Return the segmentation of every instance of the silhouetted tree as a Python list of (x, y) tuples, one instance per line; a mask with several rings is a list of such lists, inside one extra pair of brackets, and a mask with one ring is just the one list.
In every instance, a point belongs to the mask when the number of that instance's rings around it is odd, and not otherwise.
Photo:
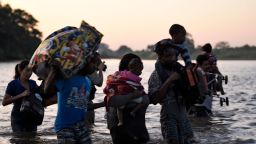
[(148, 45), (147, 47), (147, 51), (152, 52), (154, 52), (155, 45)]
[(104, 43), (101, 43), (99, 46), (99, 47), (98, 51), (102, 58), (116, 58), (116, 53), (110, 49), (108, 45)]
[(224, 41), (219, 41), (221, 42), (216, 43), (215, 48), (217, 49), (226, 48), (230, 48), (230, 46), (228, 42)]
[(117, 51), (115, 51), (119, 57), (121, 57), (126, 54), (129, 53), (133, 52), (132, 49), (125, 45), (122, 45), (122, 47), (121, 45)]
[(26, 58), (29, 59), (32, 55), (35, 50), (40, 43), (42, 34), (39, 30), (35, 28), (38, 21), (31, 15), (25, 11), (20, 9), (12, 9), (9, 4), (5, 5), (1, 5), (0, 3), (0, 60), (9, 60), (22, 59)]

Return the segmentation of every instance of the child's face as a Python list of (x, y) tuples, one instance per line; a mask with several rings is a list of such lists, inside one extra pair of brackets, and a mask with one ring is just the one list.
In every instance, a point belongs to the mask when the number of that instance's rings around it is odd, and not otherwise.
[(173, 34), (172, 39), (173, 39), (175, 43), (180, 44), (182, 44), (185, 40), (186, 36), (187, 35), (182, 32), (179, 33), (174, 35)]
[(130, 71), (138, 76), (141, 75), (143, 68), (143, 63), (141, 62), (142, 61), (136, 58), (135, 58), (133, 59), (129, 62), (128, 68), (129, 66), (129, 71)]
[(135, 66), (130, 68), (130, 71), (135, 74), (139, 76), (140, 75), (142, 74), (143, 66), (141, 63), (139, 63)]
[(201, 66), (201, 67), (206, 73), (208, 71), (210, 66), (209, 61), (204, 61)]

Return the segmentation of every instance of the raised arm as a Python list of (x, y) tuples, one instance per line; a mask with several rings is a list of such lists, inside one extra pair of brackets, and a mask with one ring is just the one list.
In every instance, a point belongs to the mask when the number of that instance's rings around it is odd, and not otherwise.
[(105, 67), (105, 62), (104, 61), (101, 63), (100, 64), (98, 67), (98, 71), (99, 69), (98, 74), (98, 80), (96, 84), (98, 86), (102, 86), (103, 82), (103, 70)]

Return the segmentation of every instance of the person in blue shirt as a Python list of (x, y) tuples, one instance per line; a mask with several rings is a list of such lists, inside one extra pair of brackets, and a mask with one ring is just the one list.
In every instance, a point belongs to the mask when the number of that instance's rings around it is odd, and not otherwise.
[(37, 130), (37, 125), (33, 120), (33, 118), (25, 116), (24, 114), (20, 112), (20, 110), (23, 98), (29, 96), (32, 92), (36, 90), (38, 86), (37, 85), (35, 81), (30, 79), (32, 72), (31, 68), (28, 67), (29, 62), (28, 60), (24, 60), (17, 64), (15, 68), (15, 73), (14, 80), (8, 83), (8, 85), (6, 89), (5, 95), (2, 102), (2, 105), (5, 106), (10, 104), (13, 103), (13, 106), (11, 114), (11, 123), (12, 131), (15, 132), (32, 132)]
[(74, 142), (83, 143), (91, 143), (88, 130), (85, 125), (85, 116), (87, 111), (87, 107), (89, 99), (90, 91), (90, 82), (88, 78), (82, 75), (75, 75), (68, 79), (60, 80), (56, 80), (55, 85), (57, 89), (58, 93), (57, 92), (58, 98), (58, 110), (56, 119), (55, 124), (55, 130), (57, 134), (58, 139), (58, 143)]
[(45, 81), (45, 88), (46, 92), (50, 87), (54, 87), (57, 91), (57, 97), (58, 109), (56, 118), (55, 123), (55, 130), (57, 135), (58, 143), (61, 144), (71, 143), (75, 143), (92, 144), (90, 134), (85, 122), (88, 109), (88, 105), (91, 85), (91, 81), (85, 76), (95, 71), (95, 66), (93, 62), (88, 59), (86, 64), (83, 69), (82, 69), (76, 74), (67, 79), (58, 78), (59, 74), (58, 64), (52, 65), (50, 69), (51, 69), (48, 76)]

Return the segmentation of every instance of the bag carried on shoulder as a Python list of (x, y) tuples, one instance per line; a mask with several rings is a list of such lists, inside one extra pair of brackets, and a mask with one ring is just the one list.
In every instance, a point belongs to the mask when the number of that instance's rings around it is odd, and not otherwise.
[(42, 98), (39, 93), (34, 93), (24, 98), (23, 99), (20, 109), (20, 113), (21, 111), (27, 118), (31, 119), (32, 122), (35, 122), (36, 125), (41, 125), (43, 120), (44, 114), (44, 108), (42, 104)]

